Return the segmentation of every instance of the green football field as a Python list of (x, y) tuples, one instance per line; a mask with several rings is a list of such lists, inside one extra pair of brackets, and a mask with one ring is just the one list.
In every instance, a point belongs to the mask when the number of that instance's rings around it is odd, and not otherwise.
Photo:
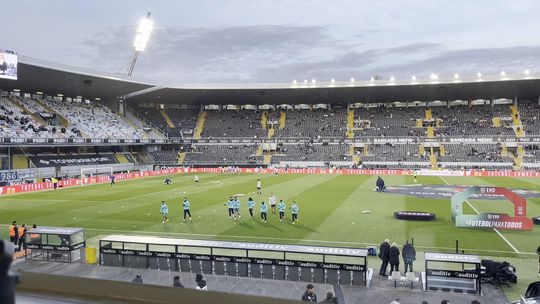
[[(450, 221), (450, 199), (431, 199), (387, 193), (380, 194), (373, 191), (376, 176), (335, 175), (309, 175), (293, 174), (271, 175), (245, 174), (239, 175), (199, 174), (201, 182), (196, 185), (192, 174), (171, 175), (173, 185), (163, 185), (163, 176), (118, 182), (116, 187), (103, 184), (0, 197), (0, 221), (3, 238), (7, 235), (7, 226), (12, 220), (29, 225), (84, 227), (91, 244), (104, 235), (115, 234), (133, 234), (204, 239), (222, 239), (244, 241), (360, 247), (378, 244), (386, 238), (401, 245), (406, 239), (414, 238), (420, 264), (423, 251), (454, 252), (455, 240), (459, 240), (460, 250), (499, 260), (507, 260), (518, 268), (519, 284), (506, 291), (511, 299), (518, 294), (523, 294), (528, 283), (537, 279), (538, 263), (536, 249), (540, 244), (540, 234), (537, 227), (532, 231), (495, 231), (491, 229), (456, 228)], [(491, 185), (540, 191), (540, 179), (525, 178), (435, 177), (420, 176), (417, 183), (425, 185)], [(270, 192), (290, 204), (294, 199), (300, 207), (299, 223), (294, 225), (290, 221), (290, 210), (286, 212), (286, 221), (280, 222), (278, 216), (270, 213), (268, 222), (262, 223), (259, 217), (259, 205), (261, 201), (267, 202)], [(464, 207), (465, 213), (486, 212), (501, 212), (513, 214), (513, 205), (507, 201), (489, 201), (471, 200)], [(430, 222), (398, 221), (393, 218), (393, 212), (403, 210), (434, 212), (438, 219)], [(241, 211), (242, 217), (239, 221), (229, 220), (225, 205), (228, 196), (243, 193)], [(412, 176), (384, 176), (386, 186), (414, 184)], [(191, 203), (192, 222), (183, 222), (181, 203), (185, 195)], [(528, 216), (540, 215), (540, 198), (528, 199)], [(171, 221), (163, 225), (159, 212), (162, 199), (167, 202)], [(248, 217), (246, 201), (251, 195), (257, 203), (254, 220)], [(257, 177), (262, 179), (263, 195), (255, 195)], [(370, 260), (370, 267), (378, 267), (376, 258)], [(369, 214), (363, 214), (362, 210), (370, 210)]]

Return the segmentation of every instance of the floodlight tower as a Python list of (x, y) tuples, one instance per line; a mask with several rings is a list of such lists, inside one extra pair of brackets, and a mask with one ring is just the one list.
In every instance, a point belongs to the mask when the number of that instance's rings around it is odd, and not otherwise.
[(127, 76), (131, 76), (139, 54), (141, 52), (145, 49), (147, 44), (150, 37), (151, 32), (153, 28), (153, 22), (150, 18), (151, 14), (149, 11), (144, 18), (140, 22), (136, 34), (135, 40), (133, 46), (133, 53), (127, 72)]

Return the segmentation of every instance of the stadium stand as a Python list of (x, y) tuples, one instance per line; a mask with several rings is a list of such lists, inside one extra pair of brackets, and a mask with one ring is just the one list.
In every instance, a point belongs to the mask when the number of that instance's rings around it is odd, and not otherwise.
[(348, 146), (343, 144), (288, 144), (283, 146), (273, 155), (272, 162), (277, 163), (281, 161), (321, 161), (325, 162), (330, 161), (351, 161), (351, 156), (348, 155)]
[(202, 133), (202, 137), (212, 138), (221, 137), (242, 137), (261, 138), (266, 137), (267, 131), (263, 130), (260, 122), (261, 116), (260, 112), (249, 110), (225, 110), (217, 111), (211, 110), (213, 111), (207, 111), (206, 119)]
[(442, 119), (443, 126), (436, 129), (436, 134), (443, 136), (463, 136), (482, 135), (491, 136), (504, 135), (509, 136), (514, 135), (514, 131), (510, 128), (500, 127), (495, 127), (492, 122), (493, 118), (500, 117), (506, 117), (510, 118), (511, 114), (508, 105), (498, 105), (494, 106), (486, 105), (477, 105), (475, 106), (432, 107), (432, 111), (434, 118)]
[(365, 121), (369, 121), (369, 127), (363, 129), (358, 132), (354, 132), (356, 137), (367, 136), (376, 136), (380, 137), (397, 136), (417, 136), (426, 132), (422, 129), (416, 129), (416, 119), (421, 118), (422, 116), (422, 108), (418, 107), (396, 107), (386, 108), (381, 106), (381, 107), (360, 108), (355, 111), (359, 119)]
[(524, 125), (524, 130), (527, 135), (540, 135), (540, 107), (537, 102), (534, 102), (529, 100), (525, 100), (519, 103), (521, 120)]
[(195, 145), (192, 152), (186, 153), (185, 162), (191, 164), (206, 164), (210, 165), (229, 164), (257, 164), (262, 163), (262, 156), (256, 156), (256, 147), (252, 145)]
[(161, 150), (157, 151), (152, 151), (149, 153), (152, 158), (152, 161), (157, 164), (174, 164), (178, 162), (178, 151), (170, 150)]
[(369, 161), (379, 161), (402, 162), (425, 162), (429, 160), (427, 153), (420, 155), (419, 150), (419, 146), (414, 144), (380, 144), (378, 145), (370, 145), (368, 155), (362, 156), (362, 160)]
[(322, 138), (344, 138), (347, 130), (347, 112), (345, 108), (335, 108), (333, 109), (301, 110), (287, 111), (285, 127), (276, 131), (276, 138), (304, 137), (313, 138), (319, 137)]

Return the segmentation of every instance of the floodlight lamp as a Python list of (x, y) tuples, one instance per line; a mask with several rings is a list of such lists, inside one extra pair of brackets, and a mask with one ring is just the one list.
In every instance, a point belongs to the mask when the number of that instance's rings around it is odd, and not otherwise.
[(335, 83), (335, 79), (333, 77), (331, 80), (331, 83)]
[(502, 77), (506, 77), (506, 72), (505, 71), (501, 71), (500, 74)]
[(148, 15), (140, 21), (139, 26), (137, 30), (135, 39), (134, 43), (134, 47), (135, 51), (141, 52), (142, 51), (146, 48), (151, 32), (153, 28), (153, 21), (151, 20), (149, 15)]
[(414, 81), (418, 80), (417, 79), (415, 75), (414, 75), (410, 78)]
[(457, 79), (455, 80), (460, 79), (460, 75), (457, 73), (454, 74), (454, 79)]
[(304, 80), (304, 84), (307, 84), (308, 82), (308, 80)]
[(438, 80), (439, 76), (436, 74), (431, 74), (430, 77), (431, 80)]
[(350, 78), (350, 82), (355, 82), (355, 79), (354, 78)]
[(481, 78), (482, 77), (482, 73), (479, 72), (475, 75), (477, 75), (477, 78)]
[(524, 72), (524, 74), (528, 76), (529, 74), (530, 76), (530, 72), (529, 69), (525, 69)]
[(313, 85), (314, 84), (316, 83), (316, 79), (312, 79), (311, 81)]
[(376, 79), (373, 77), (372, 77), (370, 78), (370, 82), (372, 82)]
[(293, 80), (293, 84), (296, 85), (297, 84), (297, 80)]
[(395, 77), (393, 76), (391, 76), (390, 79), (391, 82), (394, 82), (395, 81)]

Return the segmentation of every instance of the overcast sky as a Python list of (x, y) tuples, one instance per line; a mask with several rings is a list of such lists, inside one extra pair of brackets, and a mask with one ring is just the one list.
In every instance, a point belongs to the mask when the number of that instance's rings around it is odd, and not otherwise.
[(369, 0), (331, 1), (233, 0), (152, 1), (126, 0), (18, 0), (2, 2), (2, 27), (0, 37), (0, 48), (13, 50), (25, 56), (112, 73), (125, 72), (130, 60), (137, 21), (150, 11), (156, 25), (148, 48), (139, 57), (133, 76), (137, 78), (165, 84), (290, 82), (294, 80), (315, 79), (319, 81), (358, 79), (366, 79), (374, 75), (408, 80), (413, 74), (420, 78), (428, 78), (431, 73), (443, 75), (463, 74), (498, 74), (502, 69), (509, 73), (521, 73), (525, 68), (537, 73), (540, 69), (540, 0), (430, 0), (386, 1)]

